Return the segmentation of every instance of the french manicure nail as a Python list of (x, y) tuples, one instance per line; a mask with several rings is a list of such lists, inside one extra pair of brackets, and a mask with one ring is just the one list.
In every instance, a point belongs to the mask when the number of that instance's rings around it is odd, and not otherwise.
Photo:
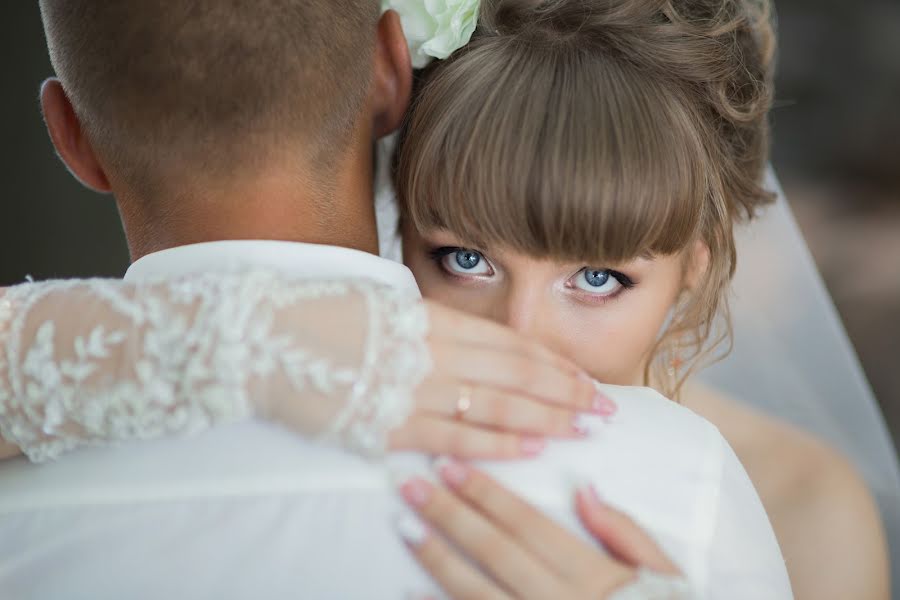
[(435, 462), (435, 468), (442, 479), (451, 486), (458, 486), (465, 482), (469, 474), (468, 468), (464, 465), (458, 462), (445, 457), (440, 457)]
[(395, 526), (402, 539), (412, 546), (417, 546), (424, 542), (428, 536), (428, 528), (417, 518), (413, 515), (408, 513), (402, 515), (395, 520)]
[(586, 422), (585, 416), (581, 414), (577, 414), (573, 419), (571, 426), (572, 432), (576, 435), (581, 437), (585, 437), (589, 435), (590, 431), (589, 427)]
[(617, 412), (618, 408), (616, 403), (604, 393), (598, 391), (595, 395), (592, 404), (592, 412), (601, 416), (607, 417), (611, 416)]
[(410, 469), (393, 465), (387, 465), (386, 468), (387, 475), (395, 488), (400, 488), (405, 483), (414, 477), (423, 475), (420, 471)]
[(417, 477), (413, 477), (402, 483), (399, 487), (400, 495), (410, 504), (416, 507), (420, 507), (426, 504), (431, 494), (430, 484), (422, 478)]
[(541, 438), (526, 438), (521, 441), (521, 452), (527, 456), (536, 456), (543, 452), (546, 446), (546, 441)]
[(594, 507), (598, 507), (604, 505), (595, 487), (592, 483), (580, 486), (579, 492), (587, 504)]

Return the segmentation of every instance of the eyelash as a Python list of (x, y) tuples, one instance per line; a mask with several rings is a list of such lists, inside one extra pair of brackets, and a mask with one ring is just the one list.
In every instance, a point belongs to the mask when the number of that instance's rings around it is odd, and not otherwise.
[[(629, 277), (623, 273), (612, 269), (594, 269), (590, 267), (583, 267), (567, 280), (566, 287), (570, 289), (584, 302), (602, 305), (615, 300), (620, 296), (629, 290), (635, 287), (636, 283)], [(587, 269), (604, 271), (618, 282), (621, 287), (618, 291), (607, 295), (602, 295), (589, 293), (568, 284), (576, 277), (582, 276)]]
[(464, 250), (464, 248), (460, 247), (443, 246), (434, 248), (428, 251), (428, 254), (431, 259), (435, 261), (439, 261), (449, 254)]
[[(612, 277), (617, 280), (622, 287), (618, 292), (605, 296), (587, 293), (579, 293), (578, 289), (574, 288), (577, 295), (585, 301), (598, 304), (602, 304), (616, 299), (623, 293), (635, 287), (637, 283), (628, 276), (618, 271), (610, 269), (596, 269), (605, 271)], [(453, 253), (467, 250), (479, 253), (485, 261), (489, 262), (484, 254), (474, 249), (454, 246), (444, 246), (434, 248), (428, 251), (428, 255), (445, 276), (461, 279), (465, 279), (465, 276), (449, 272), (442, 264), (444, 258)], [(569, 278), (567, 282), (579, 275), (592, 267), (584, 267)]]
[[(467, 250), (473, 252), (477, 252), (490, 266), (490, 263), (484, 254), (476, 250), (469, 248), (451, 246), (435, 247), (428, 252), (428, 256), (445, 275), (459, 279), (464, 279), (468, 278), (464, 275), (449, 272), (442, 264), (444, 258), (454, 253)], [(480, 276), (474, 275), (469, 277), (471, 280)]]

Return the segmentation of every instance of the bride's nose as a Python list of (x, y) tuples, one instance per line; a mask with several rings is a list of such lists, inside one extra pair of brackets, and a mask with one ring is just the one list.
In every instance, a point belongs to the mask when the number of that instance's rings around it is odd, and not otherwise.
[(566, 356), (570, 354), (567, 340), (568, 336), (563, 323), (560, 318), (558, 303), (554, 302), (552, 294), (548, 294), (547, 284), (542, 285), (535, 281), (526, 281), (515, 285), (511, 285), (505, 289), (502, 299), (498, 298), (494, 308), (495, 319), (552, 350)]
[(499, 320), (511, 328), (529, 337), (536, 338), (540, 336), (541, 322), (541, 314), (546, 311), (542, 307), (542, 296), (539, 289), (532, 285), (512, 285), (507, 288), (505, 296), (501, 302)]

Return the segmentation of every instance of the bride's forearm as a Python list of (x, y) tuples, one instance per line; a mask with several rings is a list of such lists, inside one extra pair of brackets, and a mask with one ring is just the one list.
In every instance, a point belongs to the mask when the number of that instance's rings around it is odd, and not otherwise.
[[(389, 289), (343, 282), (296, 282), (265, 272), (256, 271), (135, 284), (114, 280), (88, 280), (33, 283), (8, 288), (0, 299), (0, 418), (0, 458), (19, 448), (35, 462), (53, 458), (73, 448), (188, 433), (253, 416), (289, 415), (291, 428), (304, 435), (333, 434), (349, 445), (357, 442), (354, 425), (371, 413), (385, 421), (365, 423), (378, 436), (407, 416), (400, 409), (387, 416), (367, 409), (366, 400), (379, 376), (376, 359), (391, 342), (410, 357), (426, 355), (424, 325), (404, 331), (394, 323), (398, 315), (425, 315), (419, 301)], [(410, 372), (409, 392), (425, 373)]]

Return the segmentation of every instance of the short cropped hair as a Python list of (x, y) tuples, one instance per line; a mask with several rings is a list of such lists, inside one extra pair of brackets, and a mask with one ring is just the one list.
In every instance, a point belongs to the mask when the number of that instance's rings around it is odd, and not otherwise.
[(299, 140), (319, 169), (337, 160), (358, 117), (368, 87), (379, 9), (378, 0), (146, 0), (134, 1), (82, 0), (39, 0), (52, 64), (95, 148), (130, 184), (159, 192), (164, 180), (192, 173), (209, 178), (229, 173)]

